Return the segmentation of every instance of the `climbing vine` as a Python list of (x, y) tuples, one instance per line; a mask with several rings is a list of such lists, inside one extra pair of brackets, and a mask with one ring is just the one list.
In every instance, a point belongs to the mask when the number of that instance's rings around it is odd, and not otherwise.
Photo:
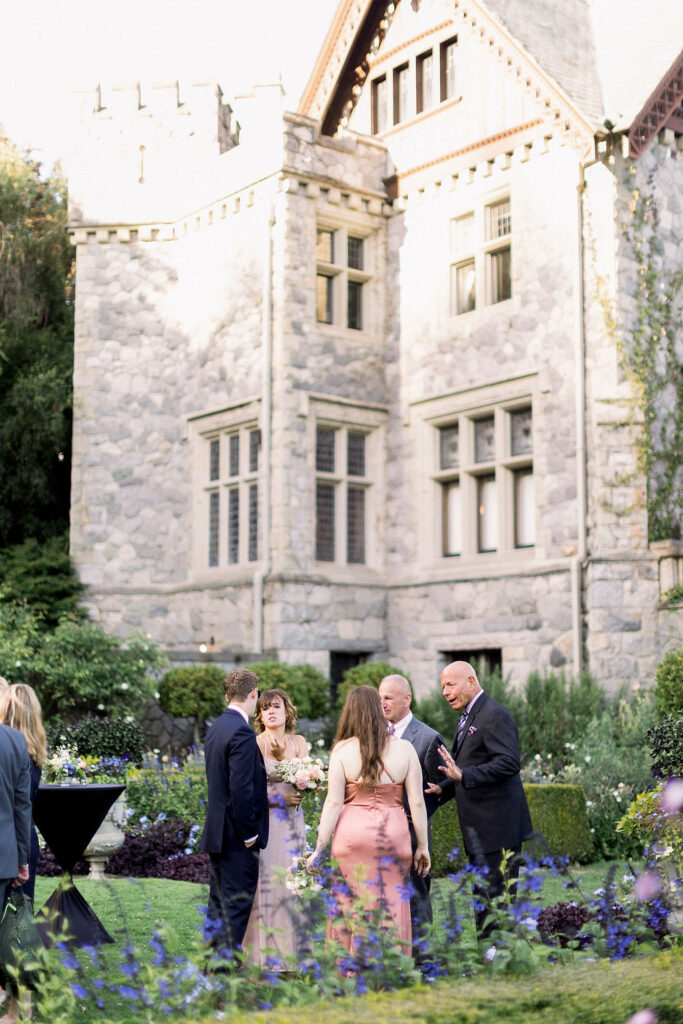
[(647, 188), (640, 189), (633, 180), (637, 170), (632, 164), (628, 169), (631, 198), (624, 236), (636, 265), (635, 309), (629, 322), (620, 322), (607, 295), (604, 278), (595, 275), (597, 294), (608, 333), (616, 340), (623, 370), (632, 384), (634, 409), (630, 424), (638, 422), (637, 443), (638, 468), (646, 479), (649, 541), (680, 537), (683, 502), (683, 361), (676, 349), (677, 338), (680, 346), (683, 323), (680, 299), (683, 286), (683, 269), (666, 269), (659, 211), (652, 189), (652, 176), (648, 177)]
[[(651, 189), (652, 181), (650, 177), (647, 191), (633, 186), (631, 193), (630, 218), (625, 233), (636, 263), (637, 273), (634, 318), (628, 330), (622, 333), (619, 344), (623, 366), (633, 383), (644, 421), (639, 443), (639, 460), (647, 481), (647, 503), (650, 541), (680, 536), (683, 501), (683, 361), (676, 347), (683, 326), (679, 298), (683, 284), (683, 269), (668, 270), (664, 264), (664, 246), (661, 238), (659, 209)], [(635, 167), (629, 167), (630, 174), (635, 176)]]

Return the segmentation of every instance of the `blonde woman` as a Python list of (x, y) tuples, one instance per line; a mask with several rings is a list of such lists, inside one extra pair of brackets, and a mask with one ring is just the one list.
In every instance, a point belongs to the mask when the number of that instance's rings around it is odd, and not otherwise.
[[(30, 798), (32, 804), (38, 790), (42, 766), (46, 758), (47, 748), (45, 731), (43, 726), (41, 706), (33, 689), (25, 684), (12, 684), (0, 687), (0, 722), (22, 733), (26, 741), (30, 758), (31, 784)], [(21, 1005), (16, 991), (12, 986), (8, 989), (7, 1012), (0, 1020), (0, 1024), (15, 1024), (21, 1016), (30, 1017), (31, 996), (29, 991), (21, 994)], [(39, 855), (39, 846), (36, 830), (32, 823), (31, 832), (31, 844), (29, 858), (29, 878), (23, 885), (24, 893), (33, 900), (34, 894), (36, 869)]]
[(285, 759), (308, 756), (308, 746), (304, 737), (295, 733), (297, 710), (283, 689), (272, 689), (261, 693), (256, 706), (254, 726), (268, 777), (269, 823), (269, 837), (267, 846), (260, 854), (258, 887), (244, 940), (244, 948), (249, 949), (252, 960), (258, 964), (264, 964), (268, 955), (274, 951), (283, 958), (302, 951), (302, 941), (295, 928), (297, 897), (287, 889), (284, 880), (284, 871), (291, 866), (294, 857), (303, 855), (306, 847), (303, 811), (301, 807), (302, 795), (292, 785), (278, 780), (277, 764)]
[[(0, 722), (21, 732), (25, 738), (31, 760), (31, 802), (33, 802), (39, 786), (42, 767), (46, 759), (47, 749), (46, 735), (43, 723), (40, 703), (33, 689), (29, 685), (19, 683), (0, 688)], [(24, 893), (33, 900), (34, 894), (36, 869), (39, 853), (39, 847), (36, 829), (32, 826), (31, 847), (29, 862), (29, 879), (23, 886)]]

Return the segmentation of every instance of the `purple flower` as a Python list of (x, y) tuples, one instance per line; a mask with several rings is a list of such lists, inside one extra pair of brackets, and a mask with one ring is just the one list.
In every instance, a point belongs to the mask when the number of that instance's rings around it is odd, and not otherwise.
[(468, 735), (473, 735), (478, 731), (476, 726), (473, 725), (468, 728)]
[(658, 895), (661, 889), (661, 884), (657, 875), (652, 872), (643, 872), (637, 879), (634, 885), (634, 892), (637, 900), (645, 902), (651, 900)]
[(670, 778), (667, 783), (661, 796), (660, 803), (662, 810), (666, 813), (674, 814), (680, 812), (683, 808), (683, 779), (674, 778)]

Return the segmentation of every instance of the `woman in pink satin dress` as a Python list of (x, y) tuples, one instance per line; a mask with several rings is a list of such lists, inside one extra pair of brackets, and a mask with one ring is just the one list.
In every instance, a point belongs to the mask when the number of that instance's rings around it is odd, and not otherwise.
[[(351, 955), (363, 938), (363, 917), (370, 915), (393, 929), (397, 944), (409, 955), (411, 951), (411, 928), (409, 896), (407, 888), (411, 862), (411, 841), (403, 803), (405, 789), (417, 838), (414, 860), (416, 870), (425, 875), (430, 866), (427, 835), (427, 817), (422, 789), (422, 771), (413, 744), (389, 735), (379, 696), (374, 687), (362, 686), (349, 692), (340, 719), (330, 760), (327, 797), (323, 808), (315, 852), (308, 858), (307, 865), (310, 871), (332, 837), (331, 857), (338, 863), (349, 894), (336, 894), (342, 917), (328, 921), (328, 937), (338, 941)], [(360, 903), (363, 913), (355, 913)]]

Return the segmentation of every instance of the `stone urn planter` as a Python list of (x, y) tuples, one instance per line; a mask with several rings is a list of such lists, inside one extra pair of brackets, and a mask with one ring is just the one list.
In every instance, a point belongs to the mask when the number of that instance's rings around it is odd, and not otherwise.
[(83, 855), (89, 864), (89, 879), (102, 880), (106, 877), (104, 871), (107, 860), (122, 847), (125, 838), (124, 827), (127, 817), (127, 809), (124, 792), (120, 795), (112, 806), (100, 827), (85, 850)]

